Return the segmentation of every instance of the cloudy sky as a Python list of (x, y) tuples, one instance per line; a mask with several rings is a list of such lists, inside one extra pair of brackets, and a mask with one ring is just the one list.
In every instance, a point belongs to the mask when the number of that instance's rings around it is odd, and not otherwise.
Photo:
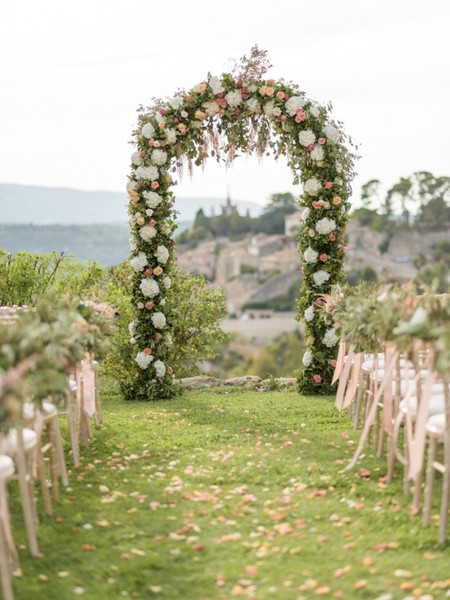
[[(354, 187), (355, 200), (362, 182), (377, 177), (389, 185), (417, 170), (429, 170), (438, 175), (450, 175), (450, 137), (448, 112), (450, 105), (450, 0), (289, 0), (280, 3), (272, 0), (209, 2), (194, 0), (79, 0), (72, 2), (57, 0), (2, 0), (0, 7), (0, 183), (73, 187), (85, 190), (124, 190), (132, 148), (129, 142), (138, 104), (150, 105), (152, 97), (172, 96), (178, 88), (189, 88), (204, 79), (207, 73), (220, 74), (229, 68), (231, 59), (247, 54), (254, 43), (267, 50), (274, 66), (267, 76), (295, 81), (312, 97), (324, 102), (333, 101), (335, 118), (344, 122), (346, 130), (359, 144), (360, 161)], [(180, 183), (177, 192), (179, 196), (224, 196), (228, 184), (233, 198), (264, 203), (272, 193), (293, 190), (288, 167), (269, 158), (261, 164), (253, 158), (238, 160), (228, 172), (211, 163)]]

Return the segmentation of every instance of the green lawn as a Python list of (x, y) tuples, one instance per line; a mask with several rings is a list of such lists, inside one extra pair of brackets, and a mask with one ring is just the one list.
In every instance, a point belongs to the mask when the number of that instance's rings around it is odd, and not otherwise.
[[(42, 599), (63, 600), (79, 597), (98, 600), (117, 598), (211, 600), (239, 597), (256, 599), (359, 598), (375, 599), (385, 593), (391, 598), (444, 598), (450, 586), (450, 548), (437, 545), (437, 521), (427, 530), (411, 512), (402, 494), (401, 473), (393, 484), (386, 486), (381, 479), (385, 473), (385, 461), (371, 457), (369, 450), (355, 471), (342, 472), (358, 440), (347, 414), (338, 415), (331, 398), (307, 398), (284, 392), (263, 393), (221, 388), (186, 393), (181, 399), (148, 404), (124, 404), (113, 387), (103, 386), (104, 423), (89, 448), (83, 450), (83, 467), (71, 472), (71, 485), (55, 508), (55, 518), (43, 518), (40, 533), (41, 559), (30, 558), (25, 550), (20, 511), (14, 508), (14, 529), (20, 552), (22, 575), (15, 579), (16, 600)], [(11, 488), (12, 504), (17, 504)]]

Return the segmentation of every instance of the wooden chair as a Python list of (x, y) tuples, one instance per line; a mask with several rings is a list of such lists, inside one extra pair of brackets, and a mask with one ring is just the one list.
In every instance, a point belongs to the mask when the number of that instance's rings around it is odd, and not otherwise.
[(4, 600), (14, 600), (12, 584), (13, 573), (18, 564), (18, 558), (11, 531), (8, 501), (7, 482), (14, 474), (15, 470), (13, 461), (10, 456), (0, 455), (0, 575), (1, 587)]

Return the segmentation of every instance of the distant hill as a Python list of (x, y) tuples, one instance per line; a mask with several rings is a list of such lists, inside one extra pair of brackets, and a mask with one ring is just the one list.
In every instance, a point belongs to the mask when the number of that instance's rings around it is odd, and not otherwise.
[[(46, 225), (62, 224), (67, 225), (84, 225), (101, 224), (118, 225), (127, 223), (127, 198), (125, 193), (105, 191), (83, 191), (75, 189), (17, 185), (18, 184), (0, 184), (0, 223), (7, 224), (23, 224)], [(181, 198), (176, 198), (176, 208), (179, 212), (179, 222), (189, 222), (193, 221), (198, 210), (202, 208), (206, 215), (220, 214), (222, 205), (226, 203), (224, 198)], [(259, 216), (263, 212), (263, 207), (255, 203), (237, 200), (233, 201), (241, 215), (245, 215), (248, 209), (251, 217)]]

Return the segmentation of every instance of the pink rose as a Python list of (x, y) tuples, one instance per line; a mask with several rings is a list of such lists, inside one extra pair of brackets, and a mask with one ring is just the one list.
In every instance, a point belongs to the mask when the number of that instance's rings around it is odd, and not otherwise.
[(322, 263), (323, 261), (323, 263), (327, 262), (328, 258), (327, 254), (326, 253), (322, 253), (324, 254), (321, 254), (319, 258)]
[(316, 384), (320, 384), (322, 380), (320, 375), (319, 374), (315, 374), (313, 377), (313, 379)]
[(325, 184), (325, 188), (327, 189), (331, 189), (333, 187), (333, 183), (332, 182), (328, 182)]
[(326, 142), (326, 138), (321, 137), (321, 138), (318, 139), (318, 143), (321, 145), (324, 145)]
[(158, 189), (159, 185), (160, 184), (156, 181), (153, 181), (151, 184), (151, 188), (154, 190)]
[(152, 270), (148, 268), (144, 271), (144, 272), (146, 276), (151, 276), (152, 274)]

